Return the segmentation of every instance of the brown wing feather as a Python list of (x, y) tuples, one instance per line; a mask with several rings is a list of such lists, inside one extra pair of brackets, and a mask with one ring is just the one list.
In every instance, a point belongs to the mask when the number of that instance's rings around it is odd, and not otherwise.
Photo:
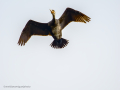
[(22, 32), (18, 42), (18, 44), (22, 46), (22, 45), (26, 45), (24, 44), (29, 40), (32, 35), (40, 35), (44, 36), (51, 35), (49, 31), (50, 31), (51, 28), (49, 27), (47, 23), (39, 23), (35, 21), (31, 20), (29, 20), (26, 25)]
[(59, 19), (61, 27), (62, 27), (62, 29), (71, 22), (73, 21), (78, 22), (85, 22), (83, 23), (89, 22), (91, 18), (84, 14), (76, 10), (69, 8), (67, 8)]

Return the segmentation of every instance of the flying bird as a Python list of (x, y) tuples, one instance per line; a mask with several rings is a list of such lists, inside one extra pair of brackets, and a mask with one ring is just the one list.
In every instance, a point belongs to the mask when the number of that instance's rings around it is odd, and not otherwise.
[(31, 20), (28, 21), (21, 34), (19, 39), (18, 44), (22, 46), (22, 45), (26, 45), (24, 44), (29, 40), (32, 35), (48, 36), (48, 35), (53, 37), (54, 41), (50, 44), (52, 46), (50, 47), (57, 48), (64, 48), (69, 43), (68, 40), (67, 40), (63, 38), (62, 37), (62, 31), (69, 23), (73, 21), (76, 22), (81, 22), (85, 23), (90, 21), (91, 18), (79, 11), (75, 10), (71, 8), (66, 8), (66, 9), (60, 18), (58, 19), (55, 18), (55, 12), (54, 10), (50, 10), (53, 17), (51, 21), (47, 23), (42, 23)]

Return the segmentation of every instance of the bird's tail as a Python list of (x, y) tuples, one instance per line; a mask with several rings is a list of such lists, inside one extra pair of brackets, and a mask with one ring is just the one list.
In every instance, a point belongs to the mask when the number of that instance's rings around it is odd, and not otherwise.
[(54, 40), (50, 45), (52, 45), (50, 46), (56, 49), (59, 48), (65, 48), (63, 47), (67, 46), (68, 42), (69, 44), (68, 40), (62, 38), (58, 40)]

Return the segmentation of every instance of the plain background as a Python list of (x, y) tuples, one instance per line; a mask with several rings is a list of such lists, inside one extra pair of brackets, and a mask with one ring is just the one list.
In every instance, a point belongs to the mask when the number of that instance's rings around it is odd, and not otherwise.
[[(9, 90), (42, 90), (120, 90), (120, 0), (0, 0), (0, 90), (8, 89)], [(53, 18), (49, 10), (50, 9), (54, 9), (56, 12), (56, 18), (58, 19), (62, 14), (67, 7), (70, 7), (83, 13), (87, 15), (91, 18), (90, 22), (86, 24), (82, 23), (77, 23), (73, 22), (68, 25), (62, 32), (63, 38), (69, 40), (68, 46), (62, 49), (54, 49), (49, 46), (54, 39), (50, 36), (32, 36), (25, 46), (18, 46), (17, 42), (23, 29), (27, 22), (27, 21), (31, 19), (36, 21), (45, 23), (50, 21)], [(29, 88), (6, 88), (3, 86), (32, 86)]]

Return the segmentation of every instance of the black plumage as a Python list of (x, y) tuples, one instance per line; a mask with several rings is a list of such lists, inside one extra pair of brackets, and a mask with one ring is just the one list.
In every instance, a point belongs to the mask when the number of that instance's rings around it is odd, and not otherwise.
[(51, 47), (56, 48), (63, 48), (68, 44), (68, 40), (62, 38), (62, 31), (66, 25), (67, 26), (70, 22), (74, 21), (75, 22), (81, 22), (85, 23), (90, 21), (90, 17), (89, 17), (82, 13), (78, 11), (71, 8), (67, 8), (59, 19), (55, 19), (55, 12), (54, 10), (50, 10), (53, 17), (53, 18), (50, 22), (46, 23), (41, 23), (31, 20), (29, 20), (23, 30), (19, 39), (18, 44), (22, 46), (22, 45), (26, 45), (24, 44), (29, 40), (32, 35), (38, 35), (45, 36), (49, 35), (53, 37), (54, 39), (55, 40), (51, 43)]

